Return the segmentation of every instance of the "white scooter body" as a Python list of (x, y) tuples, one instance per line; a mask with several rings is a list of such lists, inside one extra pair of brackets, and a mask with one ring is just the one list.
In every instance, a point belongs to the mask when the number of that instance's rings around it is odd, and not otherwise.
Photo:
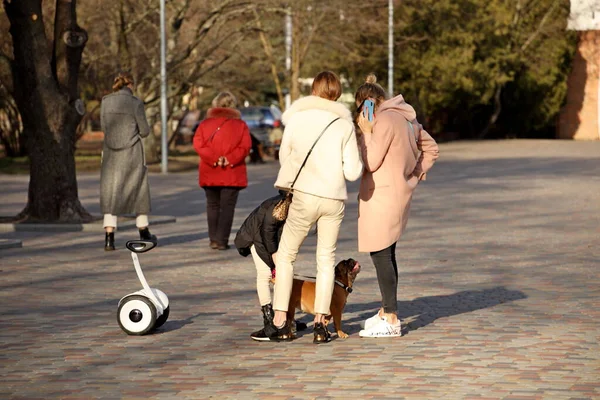
[(150, 241), (137, 240), (127, 242), (126, 247), (131, 251), (131, 255), (137, 275), (144, 289), (129, 294), (120, 299), (118, 307), (117, 319), (121, 328), (129, 335), (143, 335), (163, 325), (167, 320), (169, 313), (169, 301), (167, 295), (160, 290), (149, 286), (140, 265), (137, 253), (149, 251), (158, 244), (154, 241)]

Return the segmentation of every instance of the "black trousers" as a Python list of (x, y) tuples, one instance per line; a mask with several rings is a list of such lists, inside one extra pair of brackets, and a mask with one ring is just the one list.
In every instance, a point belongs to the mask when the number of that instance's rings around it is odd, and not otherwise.
[(219, 244), (227, 245), (231, 230), (237, 201), (240, 188), (232, 187), (204, 187), (207, 201), (206, 207), (207, 211), (208, 231), (210, 240)]
[(379, 251), (370, 253), (373, 262), (375, 266), (382, 299), (383, 308), (385, 313), (393, 313), (397, 312), (397, 298), (398, 276), (398, 272), (395, 253), (396, 243), (395, 243), (389, 247)]
[(250, 162), (254, 164), (255, 163), (261, 163), (265, 161), (262, 158), (261, 149), (260, 147), (261, 143), (255, 136), (251, 134), (252, 145), (251, 149), (250, 158)]

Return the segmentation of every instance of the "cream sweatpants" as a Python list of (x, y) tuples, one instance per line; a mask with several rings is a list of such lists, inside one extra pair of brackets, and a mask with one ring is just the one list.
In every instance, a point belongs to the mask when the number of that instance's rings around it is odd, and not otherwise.
[[(103, 228), (110, 227), (117, 228), (117, 216), (110, 214), (104, 214)], [(141, 214), (136, 217), (136, 227), (141, 228), (148, 227), (149, 223), (148, 216), (149, 215)]]
[(257, 253), (253, 244), (250, 248), (253, 260), (255, 264), (257, 275), (256, 282), (257, 292), (260, 304), (262, 306), (269, 304), (271, 304), (271, 296), (270, 281), (272, 276), (270, 267), (263, 261)]
[(287, 311), (293, 282), (293, 266), (300, 248), (312, 226), (316, 223), (318, 228), (316, 258), (317, 264), (315, 313), (328, 315), (334, 286), (335, 251), (340, 228), (344, 215), (345, 206), (344, 201), (324, 198), (300, 192), (295, 191), (284, 227), (277, 254), (276, 264), (277, 272), (274, 293), (273, 309), (281, 311)]

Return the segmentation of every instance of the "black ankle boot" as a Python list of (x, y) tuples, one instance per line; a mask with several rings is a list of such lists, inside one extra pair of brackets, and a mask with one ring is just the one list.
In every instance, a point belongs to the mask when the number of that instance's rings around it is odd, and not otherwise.
[(268, 304), (266, 305), (261, 307), (261, 310), (263, 314), (263, 321), (265, 326), (273, 322), (274, 316), (274, 311), (272, 307), (272, 304)]
[(322, 323), (315, 323), (314, 326), (314, 336), (313, 343), (318, 344), (323, 343), (327, 343), (331, 341), (331, 336), (327, 326)]
[(273, 324), (274, 312), (270, 303), (266, 305), (261, 307), (261, 309), (263, 316), (263, 323), (264, 325), (262, 329), (251, 334), (251, 338), (258, 341), (268, 341), (270, 340), (268, 336), (265, 332), (265, 328)]
[(140, 239), (142, 240), (155, 241), (157, 240), (156, 236), (151, 234), (148, 228), (147, 227), (139, 230)]
[(109, 232), (111, 233), (106, 232), (105, 235), (105, 243), (104, 250), (107, 251), (111, 251), (115, 250), (114, 239), (114, 232)]

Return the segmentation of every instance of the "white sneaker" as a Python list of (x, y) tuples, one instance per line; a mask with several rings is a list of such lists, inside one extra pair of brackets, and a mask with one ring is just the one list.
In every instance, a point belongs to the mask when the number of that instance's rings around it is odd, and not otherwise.
[(371, 317), (366, 320), (360, 322), (360, 327), (366, 330), (368, 330), (369, 329), (381, 321), (382, 319), (378, 311), (378, 313)]
[(372, 326), (368, 329), (364, 329), (359, 332), (359, 337), (370, 337), (374, 338), (385, 337), (398, 337), (402, 336), (400, 319), (396, 324), (393, 325), (388, 322), (386, 317), (382, 317), (379, 322)]

